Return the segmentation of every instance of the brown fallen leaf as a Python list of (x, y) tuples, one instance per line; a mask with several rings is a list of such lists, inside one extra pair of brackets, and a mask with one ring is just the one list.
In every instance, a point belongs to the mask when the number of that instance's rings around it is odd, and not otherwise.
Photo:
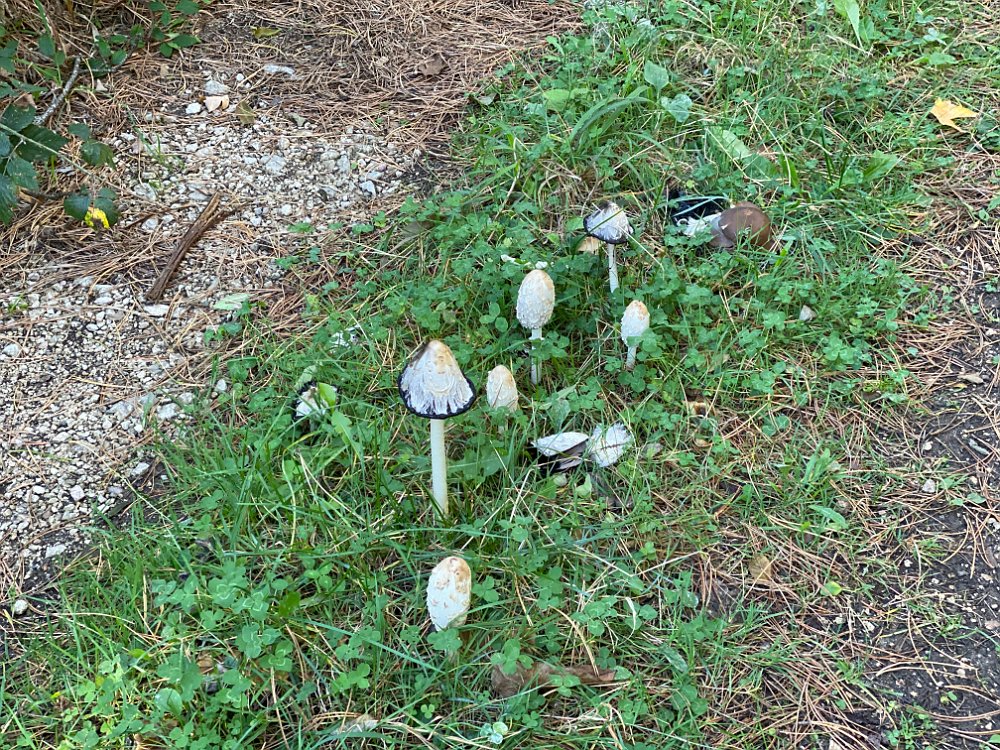
[(494, 665), (491, 676), (492, 688), (495, 695), (502, 698), (510, 697), (527, 688), (550, 686), (552, 676), (576, 676), (583, 685), (596, 685), (614, 682), (614, 670), (596, 670), (590, 665), (552, 665), (544, 663), (537, 663), (528, 669), (518, 665), (514, 674), (507, 675), (499, 665)]
[(966, 382), (972, 384), (980, 385), (985, 382), (983, 378), (979, 375), (975, 373), (970, 372), (968, 373), (964, 373), (957, 375), (958, 379)]
[(228, 95), (222, 95), (220, 96), (206, 96), (204, 101), (205, 107), (208, 112), (212, 112), (220, 109), (224, 109), (228, 108), (230, 99)]
[(977, 112), (960, 105), (955, 104), (951, 101), (938, 98), (935, 103), (930, 112), (941, 124), (952, 128), (961, 132), (966, 132), (955, 123), (955, 119), (964, 118), (974, 118), (979, 116)]
[(765, 554), (757, 554), (749, 561), (748, 568), (748, 572), (751, 585), (766, 584), (773, 581), (773, 563)]
[(418, 66), (417, 72), (426, 76), (436, 76), (441, 74), (447, 67), (447, 63), (445, 59), (440, 53), (436, 53)]

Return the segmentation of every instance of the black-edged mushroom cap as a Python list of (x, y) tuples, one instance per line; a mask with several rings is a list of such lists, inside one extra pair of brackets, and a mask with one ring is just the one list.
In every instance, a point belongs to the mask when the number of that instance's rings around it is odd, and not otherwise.
[(624, 244), (633, 230), (623, 209), (613, 202), (604, 202), (598, 205), (598, 209), (585, 218), (584, 225), (587, 234), (610, 244)]
[(431, 340), (417, 350), (399, 377), (398, 390), (407, 409), (418, 416), (431, 419), (444, 419), (463, 413), (471, 408), (476, 398), (475, 386), (462, 372), (450, 348), (441, 341)]

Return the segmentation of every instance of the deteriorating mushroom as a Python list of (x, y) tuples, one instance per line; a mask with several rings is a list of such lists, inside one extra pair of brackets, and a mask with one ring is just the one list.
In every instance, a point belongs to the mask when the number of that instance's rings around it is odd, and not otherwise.
[(536, 439), (532, 445), (540, 456), (550, 460), (543, 462), (539, 461), (542, 466), (553, 471), (566, 471), (581, 465), (589, 437), (587, 434), (578, 432), (563, 432)]
[(444, 420), (467, 411), (475, 401), (476, 395), (474, 385), (462, 372), (450, 348), (441, 341), (431, 340), (417, 350), (400, 376), (398, 383), (399, 393), (408, 410), (431, 421), (432, 494), (443, 517), (448, 515), (448, 507), (444, 429)]
[(443, 630), (451, 626), (461, 626), (465, 622), (471, 601), (471, 590), (472, 586), (471, 571), (467, 563), (461, 557), (451, 556), (439, 562), (431, 572), (428, 582), (426, 602), (431, 621), (438, 630)]
[(623, 454), (625, 450), (633, 441), (633, 437), (623, 423), (619, 422), (608, 427), (598, 426), (593, 432), (589, 439), (587, 457), (601, 467), (607, 467), (617, 462)]
[[(545, 271), (536, 269), (528, 273), (524, 278), (519, 289), (516, 306), (516, 317), (523, 327), (531, 331), (530, 342), (542, 339), (542, 328), (550, 319), (554, 309), (555, 295), (553, 280)], [(534, 345), (532, 344), (531, 361), (531, 379), (533, 384), (537, 385), (539, 377), (539, 369), (534, 359)]]
[(518, 399), (518, 390), (512, 373), (507, 367), (500, 365), (490, 371), (487, 378), (486, 387), (487, 402), (492, 409), (506, 409), (513, 412), (519, 410)]
[(628, 348), (625, 366), (627, 370), (631, 371), (635, 365), (638, 344), (634, 341), (642, 336), (648, 329), (650, 324), (650, 316), (647, 308), (644, 303), (638, 300), (634, 300), (627, 306), (621, 321), (621, 338)]
[(712, 226), (713, 239), (711, 243), (715, 247), (730, 248), (736, 245), (741, 234), (747, 233), (749, 242), (755, 247), (763, 249), (770, 249), (773, 245), (773, 232), (771, 222), (767, 215), (756, 205), (746, 202), (742, 202), (722, 212)]
[(615, 250), (616, 245), (626, 243), (633, 230), (623, 209), (613, 202), (605, 202), (600, 204), (597, 210), (584, 219), (585, 231), (591, 236), (606, 243), (608, 254), (609, 288), (612, 293), (619, 287), (618, 271)]

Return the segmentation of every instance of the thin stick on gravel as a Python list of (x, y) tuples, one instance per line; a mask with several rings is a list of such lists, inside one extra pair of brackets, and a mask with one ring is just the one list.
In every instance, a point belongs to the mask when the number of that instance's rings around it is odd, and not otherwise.
[(160, 274), (150, 291), (146, 296), (147, 301), (155, 301), (159, 300), (187, 252), (200, 238), (206, 231), (226, 214), (219, 211), (220, 195), (215, 193), (187, 231), (178, 242), (171, 258), (167, 265)]

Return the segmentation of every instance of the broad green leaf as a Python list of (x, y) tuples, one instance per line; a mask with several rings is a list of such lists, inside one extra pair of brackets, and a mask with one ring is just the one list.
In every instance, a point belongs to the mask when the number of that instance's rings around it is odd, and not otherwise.
[(644, 65), (643, 73), (643, 77), (646, 83), (653, 87), (658, 93), (670, 83), (671, 75), (667, 69), (657, 64), (647, 60)]
[(23, 158), (33, 162), (40, 163), (47, 162), (57, 155), (63, 146), (68, 142), (66, 138), (45, 127), (32, 124), (20, 129), (20, 142), (15, 147), (15, 151)]
[(874, 152), (870, 158), (863, 171), (863, 181), (867, 183), (875, 182), (887, 176), (898, 164), (900, 160), (898, 156), (893, 155), (882, 152)]
[(106, 165), (109, 166), (114, 166), (114, 155), (111, 149), (106, 145), (97, 141), (87, 141), (80, 146), (80, 157), (88, 164), (94, 166)]
[(213, 309), (224, 311), (233, 311), (240, 310), (250, 297), (249, 293), (234, 293), (225, 296), (213, 304)]
[(63, 206), (66, 214), (82, 222), (84, 219), (90, 206), (90, 196), (85, 192), (78, 192), (65, 197)]
[(843, 587), (835, 581), (828, 581), (822, 586), (821, 591), (825, 596), (836, 596), (843, 592)]
[(177, 49), (187, 48), (198, 44), (200, 40), (195, 36), (188, 34), (178, 34), (168, 43)]
[(15, 154), (11, 154), (6, 161), (4, 172), (17, 186), (31, 190), (38, 190), (38, 185), (35, 167), (29, 162), (21, 158)]
[(689, 119), (693, 102), (689, 96), (685, 94), (678, 94), (672, 98), (662, 97), (660, 103), (664, 110), (673, 117), (676, 122), (683, 123)]
[(554, 112), (559, 112), (563, 111), (570, 100), (572, 95), (571, 90), (558, 88), (556, 89), (551, 89), (541, 92), (545, 100), (547, 109)]
[(0, 174), (0, 223), (7, 224), (13, 219), (15, 209), (17, 205), (17, 195), (15, 186), (10, 179)]
[(11, 152), (12, 146), (9, 136), (5, 132), (0, 132), (0, 158), (7, 156)]
[(708, 128), (707, 133), (716, 144), (737, 166), (742, 168), (751, 178), (766, 178), (777, 179), (780, 175), (778, 168), (775, 164), (762, 155), (753, 151), (737, 136), (729, 130), (718, 128)]
[(201, 10), (201, 6), (194, 0), (179, 0), (175, 6), (175, 10), (181, 14), (189, 16), (197, 14)]
[(50, 35), (46, 34), (39, 37), (38, 40), (38, 50), (41, 55), (50, 60), (54, 58), (56, 51), (54, 41)]
[(915, 61), (919, 64), (928, 65), (932, 67), (944, 67), (954, 65), (958, 63), (958, 59), (947, 53), (936, 51), (926, 55), (922, 56)]
[(3, 128), (18, 132), (31, 124), (36, 114), (34, 109), (20, 107), (12, 105), (9, 105), (0, 116), (0, 124)]
[(863, 43), (860, 30), (860, 7), (857, 0), (834, 0), (834, 7), (837, 13), (848, 20), (852, 28), (859, 43)]
[(90, 139), (91, 135), (91, 129), (86, 123), (73, 123), (68, 125), (66, 129), (72, 135), (82, 140)]

